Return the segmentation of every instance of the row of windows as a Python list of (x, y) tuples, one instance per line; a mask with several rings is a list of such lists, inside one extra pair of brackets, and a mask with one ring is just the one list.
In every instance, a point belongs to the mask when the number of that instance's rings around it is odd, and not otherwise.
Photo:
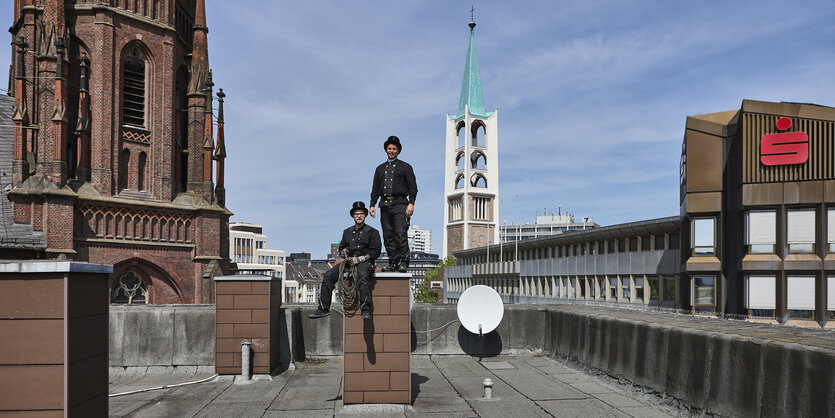
[(261, 264), (275, 265), (279, 265), (283, 264), (283, 261), (281, 257), (272, 256), (260, 255), (258, 257), (258, 263)]
[[(607, 240), (542, 248), (525, 249), (519, 251), (519, 260), (534, 260), (577, 256), (613, 254), (643, 251), (679, 249), (679, 234), (664, 235), (653, 235)], [(477, 256), (463, 258), (462, 264), (471, 264), (488, 262), (486, 254)], [(515, 250), (511, 247), (503, 250), (502, 260), (514, 260)], [(491, 261), (497, 261), (498, 254), (490, 254)]]
[[(815, 208), (800, 208), (787, 210), (785, 224), (785, 246), (787, 253), (816, 253), (816, 233), (818, 229), (816, 223), (817, 213)], [(772, 254), (776, 252), (778, 231), (776, 209), (768, 210), (750, 210), (745, 213), (745, 243), (748, 253), (763, 253)], [(693, 255), (712, 255), (716, 253), (716, 244), (718, 237), (715, 217), (699, 217), (693, 219), (691, 246)], [(827, 234), (824, 240), (827, 244), (828, 252), (835, 253), (835, 208), (828, 208), (827, 214), (828, 223)]]
[(463, 279), (449, 278), (450, 292), (462, 292), (472, 285), (481, 284), (489, 286), (496, 290), (499, 294), (509, 296), (526, 296), (552, 298), (641, 303), (673, 304), (676, 299), (676, 278), (672, 276), (581, 276), (577, 277), (530, 278), (526, 277), (518, 279)]
[[(774, 317), (778, 295), (777, 288), (777, 280), (775, 275), (758, 275), (745, 276), (744, 303), (750, 315), (769, 317)], [(785, 296), (787, 312), (790, 318), (809, 319), (815, 319), (816, 283), (816, 277), (812, 275), (788, 275), (786, 279), (786, 292)], [(828, 283), (826, 299), (829, 319), (835, 319), (835, 276), (827, 276)]]
[(235, 262), (240, 263), (252, 263), (254, 250), (253, 249), (253, 244), (254, 240), (250, 238), (241, 238), (237, 237), (233, 239), (235, 244), (233, 248), (234, 258)]

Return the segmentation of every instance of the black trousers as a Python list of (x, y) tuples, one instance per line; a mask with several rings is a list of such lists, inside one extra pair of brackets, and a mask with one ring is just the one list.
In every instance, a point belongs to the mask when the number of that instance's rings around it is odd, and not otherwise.
[(405, 266), (409, 265), (409, 252), (407, 231), (409, 226), (410, 221), (405, 212), (407, 204), (403, 203), (396, 203), (387, 206), (383, 205), (380, 206), (380, 219), (384, 243), (388, 256), (390, 266), (399, 263)]
[[(358, 277), (357, 282), (359, 287), (360, 297), (360, 307), (362, 311), (370, 310), (372, 306), (370, 284), (370, 278), (373, 273), (373, 267), (370, 262), (365, 261), (357, 265), (357, 271)], [(332, 294), (339, 276), (340, 266), (336, 265), (324, 273), (319, 302), (319, 307), (324, 310), (329, 310), (332, 302)]]

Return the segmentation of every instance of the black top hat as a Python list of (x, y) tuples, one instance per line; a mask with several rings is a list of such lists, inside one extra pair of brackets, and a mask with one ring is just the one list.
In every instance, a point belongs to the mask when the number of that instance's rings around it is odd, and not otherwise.
[(353, 212), (357, 210), (361, 210), (365, 213), (366, 217), (368, 215), (368, 211), (363, 201), (357, 201), (353, 203), (352, 208), (350, 211), (350, 215), (353, 216)]
[(389, 136), (387, 140), (385, 141), (384, 145), (384, 149), (385, 149), (391, 144), (395, 145), (398, 149), (398, 153), (402, 151), (402, 146), (398, 137), (396, 136)]

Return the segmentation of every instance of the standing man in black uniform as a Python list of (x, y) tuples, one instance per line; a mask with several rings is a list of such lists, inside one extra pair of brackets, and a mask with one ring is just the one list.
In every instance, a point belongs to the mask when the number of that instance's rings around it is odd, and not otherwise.
[(377, 167), (374, 174), (371, 194), (370, 211), (371, 216), (375, 218), (375, 206), (380, 198), (380, 218), (384, 241), (390, 264), (383, 271), (393, 271), (406, 272), (409, 264), (409, 252), (407, 232), (410, 218), (414, 212), (414, 204), (418, 190), (414, 173), (412, 167), (407, 163), (397, 158), (402, 149), (399, 137), (391, 136), (384, 142), (384, 147), (388, 160)]
[[(356, 265), (358, 278), (356, 278), (360, 295), (360, 307), (363, 319), (371, 319), (372, 304), (371, 299), (370, 278), (374, 273), (374, 262), (380, 255), (382, 246), (379, 232), (374, 228), (364, 222), (368, 212), (363, 201), (358, 201), (353, 203), (350, 213), (355, 223), (354, 225), (344, 230), (339, 247), (340, 252), (348, 266)], [(339, 278), (340, 266), (336, 265), (324, 273), (318, 309), (308, 317), (315, 318), (328, 316), (333, 292), (336, 282)]]

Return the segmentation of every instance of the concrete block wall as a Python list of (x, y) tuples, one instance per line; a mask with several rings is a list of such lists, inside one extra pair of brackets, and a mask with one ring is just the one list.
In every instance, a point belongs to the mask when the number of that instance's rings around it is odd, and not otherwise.
[(411, 400), (410, 348), (411, 336), (411, 324), (409, 294), (410, 290), (409, 285), (410, 273), (376, 273), (377, 282), (372, 293), (373, 315), (372, 320), (364, 320), (358, 311), (354, 316), (345, 316), (344, 321), (343, 347), (344, 345), (343, 369), (344, 375), (343, 402), (347, 404), (364, 403), (385, 403), (408, 404)]
[(215, 363), (215, 305), (145, 305), (131, 306), (110, 304), (109, 343), (109, 363), (111, 367), (163, 367), (204, 366), (213, 367)]

